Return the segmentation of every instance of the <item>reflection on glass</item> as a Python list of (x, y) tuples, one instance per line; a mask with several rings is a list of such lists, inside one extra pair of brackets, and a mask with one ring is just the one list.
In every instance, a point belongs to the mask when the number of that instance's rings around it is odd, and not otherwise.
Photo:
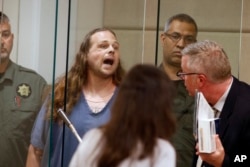
[[(83, 0), (79, 1), (75, 0), (69, 1), (43, 1), (35, 2), (31, 0), (24, 1), (12, 0), (1, 0), (0, 2), (2, 11), (6, 12), (11, 19), (12, 31), (14, 34), (14, 41), (12, 53), (10, 56), (12, 61), (28, 68), (29, 67), (41, 74), (50, 85), (54, 88), (54, 79), (66, 73), (69, 66), (73, 64), (74, 57), (82, 41), (85, 34), (90, 30), (94, 28), (103, 26), (111, 28), (115, 31), (120, 44), (121, 58), (122, 65), (127, 69), (137, 63), (155, 63), (155, 56), (157, 56), (157, 64), (160, 64), (162, 60), (162, 45), (155, 46), (157, 37), (162, 32), (166, 19), (170, 16), (177, 13), (187, 13), (194, 17), (197, 22), (199, 30), (198, 36), (198, 40), (208, 39), (217, 41), (223, 45), (229, 56), (232, 65), (233, 75), (238, 76), (240, 49), (242, 1), (228, 0), (197, 1), (187, 0), (184, 4), (182, 1), (170, 0), (160, 0), (160, 12), (159, 25), (157, 25), (157, 9), (158, 1), (151, 1), (143, 0), (135, 1), (113, 0), (104, 1), (96, 0)], [(14, 99), (15, 95), (7, 101), (8, 107), (12, 107), (15, 112), (19, 99)], [(8, 96), (11, 92), (15, 93), (20, 89), (16, 85), (13, 89), (5, 90)], [(40, 108), (39, 103), (33, 101), (29, 103), (34, 105), (37, 112)], [(2, 33), (2, 39), (8, 39), (8, 33)], [(2, 125), (10, 126), (6, 118)], [(2, 98), (3, 93), (1, 92), (0, 106), (3, 106)], [(0, 73), (0, 84), (2, 84), (2, 73)], [(156, 28), (159, 27), (159, 34), (157, 34)], [(156, 49), (158, 50), (157, 55), (154, 54)], [(1, 141), (0, 144), (9, 145)], [(2, 91), (2, 85), (0, 85), (0, 91)], [(28, 90), (24, 84), (24, 90)], [(32, 88), (32, 93), (31, 97), (35, 88)], [(1, 115), (0, 119), (5, 119)], [(11, 136), (11, 133), (6, 134)]]

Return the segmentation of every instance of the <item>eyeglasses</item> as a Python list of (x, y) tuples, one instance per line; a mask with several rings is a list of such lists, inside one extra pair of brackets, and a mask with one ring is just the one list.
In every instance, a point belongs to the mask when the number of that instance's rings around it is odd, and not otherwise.
[(202, 73), (185, 73), (181, 71), (180, 71), (176, 73), (176, 77), (177, 76), (183, 80), (184, 80), (186, 75), (199, 75)]
[(163, 33), (168, 37), (172, 40), (172, 41), (176, 43), (178, 42), (183, 38), (185, 44), (190, 44), (196, 42), (196, 38), (195, 37), (190, 35), (184, 36), (180, 35), (182, 34), (176, 33), (169, 34), (167, 33)]

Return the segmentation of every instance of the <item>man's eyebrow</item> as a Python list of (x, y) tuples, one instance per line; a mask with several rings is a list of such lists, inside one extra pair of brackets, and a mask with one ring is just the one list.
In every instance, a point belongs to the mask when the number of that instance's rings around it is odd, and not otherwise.
[[(104, 40), (99, 42), (100, 44), (103, 43), (109, 43), (109, 40)], [(120, 45), (121, 44), (117, 41), (112, 42)]]
[(12, 32), (9, 30), (2, 30), (1, 32), (3, 33), (4, 32)]

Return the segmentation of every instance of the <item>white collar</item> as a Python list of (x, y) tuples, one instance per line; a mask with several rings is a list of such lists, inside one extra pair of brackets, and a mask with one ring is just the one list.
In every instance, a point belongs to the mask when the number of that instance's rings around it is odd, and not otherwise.
[(217, 109), (217, 110), (221, 112), (225, 102), (226, 98), (228, 95), (229, 91), (231, 88), (233, 82), (233, 78), (231, 78), (231, 82), (228, 87), (227, 89), (217, 102), (213, 107)]

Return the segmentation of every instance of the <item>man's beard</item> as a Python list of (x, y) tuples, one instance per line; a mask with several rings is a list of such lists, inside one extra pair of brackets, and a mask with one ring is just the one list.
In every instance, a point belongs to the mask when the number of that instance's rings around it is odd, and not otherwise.
[(0, 64), (5, 61), (8, 57), (8, 55), (5, 51), (4, 53), (0, 53)]

